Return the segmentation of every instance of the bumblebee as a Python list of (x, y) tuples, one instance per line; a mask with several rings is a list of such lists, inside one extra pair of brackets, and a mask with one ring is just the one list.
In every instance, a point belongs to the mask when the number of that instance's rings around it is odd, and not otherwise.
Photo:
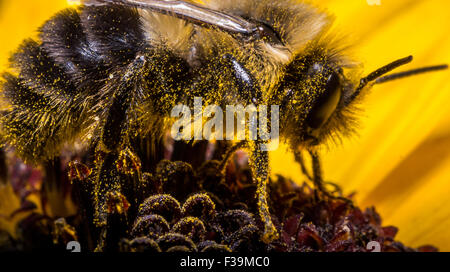
[[(397, 73), (387, 74), (397, 68), (412, 61), (412, 57), (399, 59), (369, 74), (361, 79), (358, 75), (358, 68), (328, 30), (333, 21), (327, 13), (306, 3), (292, 0), (209, 0), (201, 4), (185, 1), (129, 0), (85, 0), (80, 7), (67, 9), (57, 14), (39, 29), (39, 40), (26, 39), (11, 59), (12, 73), (4, 73), (3, 96), (10, 106), (1, 116), (1, 134), (3, 141), (13, 147), (21, 157), (30, 162), (42, 162), (59, 154), (63, 146), (79, 140), (96, 149), (99, 154), (95, 170), (96, 218), (98, 225), (106, 225), (107, 197), (122, 192), (119, 170), (140, 171), (139, 159), (134, 153), (133, 138), (148, 137), (157, 142), (162, 138), (173, 120), (169, 117), (171, 109), (180, 103), (192, 106), (195, 97), (202, 97), (205, 105), (260, 104), (280, 106), (280, 137), (290, 145), (304, 171), (316, 185), (318, 195), (333, 197), (325, 188), (316, 147), (328, 139), (336, 139), (352, 132), (356, 118), (353, 110), (373, 85), (420, 73), (445, 69), (446, 65), (433, 66)], [(270, 216), (266, 193), (266, 186), (269, 178), (268, 153), (260, 147), (268, 142), (261, 140), (246, 140), (230, 148), (223, 161), (223, 166), (238, 147), (248, 150), (253, 177), (258, 186), (257, 195), (260, 216), (264, 226), (264, 240), (268, 242), (276, 238), (278, 234)], [(307, 173), (302, 156), (304, 149), (312, 155), (313, 174)], [(90, 172), (82, 167), (74, 173)], [(132, 167), (124, 167), (130, 160)]]

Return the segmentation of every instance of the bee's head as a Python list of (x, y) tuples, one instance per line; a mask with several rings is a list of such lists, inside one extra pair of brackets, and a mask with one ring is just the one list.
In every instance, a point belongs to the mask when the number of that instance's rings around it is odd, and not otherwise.
[(314, 145), (318, 144), (325, 133), (326, 126), (339, 109), (343, 107), (348, 87), (348, 83), (344, 76), (342, 68), (334, 62), (329, 60), (324, 56), (316, 54), (295, 58), (286, 68), (285, 74), (278, 91), (278, 96), (281, 102), (281, 118), (280, 123), (286, 132), (296, 136), (297, 141)]
[(280, 125), (282, 129), (281, 133), (288, 134), (294, 145), (305, 145), (312, 146), (320, 144), (327, 136), (345, 135), (352, 131), (351, 123), (355, 120), (353, 116), (355, 102), (360, 98), (362, 93), (373, 85), (426, 72), (447, 69), (448, 65), (440, 65), (427, 67), (386, 75), (389, 72), (412, 61), (412, 56), (397, 60), (376, 70), (358, 81), (347, 78), (344, 74), (343, 67), (337, 60), (322, 53), (313, 53), (297, 57), (286, 67), (284, 75), (275, 94), (277, 98), (273, 102), (277, 101), (280, 105)]

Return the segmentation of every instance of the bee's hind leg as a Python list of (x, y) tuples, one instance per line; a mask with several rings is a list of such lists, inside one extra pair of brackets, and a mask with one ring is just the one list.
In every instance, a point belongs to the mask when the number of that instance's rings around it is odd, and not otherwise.
[(269, 243), (279, 237), (277, 230), (272, 221), (267, 200), (267, 186), (269, 179), (269, 156), (268, 152), (263, 150), (261, 146), (265, 143), (261, 141), (248, 141), (250, 168), (251, 166), (253, 180), (257, 185), (257, 189), (256, 194), (258, 205), (259, 214), (263, 224), (264, 224), (264, 232), (262, 238), (264, 242)]

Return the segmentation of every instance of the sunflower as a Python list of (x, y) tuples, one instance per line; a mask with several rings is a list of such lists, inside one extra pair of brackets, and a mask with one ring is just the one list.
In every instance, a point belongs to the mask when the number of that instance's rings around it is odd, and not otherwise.
[[(400, 230), (397, 238), (414, 247), (424, 244), (433, 244), (446, 251), (450, 250), (450, 201), (448, 197), (450, 193), (450, 109), (447, 105), (450, 101), (450, 84), (447, 71), (414, 77), (377, 86), (366, 99), (360, 121), (359, 136), (343, 140), (341, 145), (322, 150), (325, 178), (339, 184), (347, 195), (356, 191), (355, 200), (361, 206), (375, 206), (384, 219), (384, 224), (398, 226)], [(443, 0), (400, 0), (396, 1), (374, 0), (315, 0), (313, 4), (325, 9), (336, 16), (334, 30), (346, 34), (347, 42), (353, 45), (352, 57), (361, 62), (367, 73), (393, 60), (409, 55), (414, 55), (415, 60), (411, 66), (417, 67), (450, 62), (449, 15), (450, 2)], [(3, 41), (0, 45), (0, 70), (6, 69), (8, 56), (24, 38), (34, 36), (38, 26), (56, 12), (78, 2), (65, 0), (0, 0), (0, 35)], [(292, 178), (299, 182), (303, 182), (299, 166), (294, 162), (293, 155), (281, 148), (271, 155), (273, 173), (279, 173)]]

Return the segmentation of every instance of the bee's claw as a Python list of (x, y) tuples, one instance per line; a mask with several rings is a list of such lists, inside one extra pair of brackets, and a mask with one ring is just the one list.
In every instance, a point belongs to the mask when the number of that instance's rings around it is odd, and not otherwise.
[(352, 207), (354, 207), (354, 204), (352, 200), (348, 198), (341, 196), (337, 196), (327, 191), (325, 191), (327, 190), (323, 188), (317, 190), (318, 194), (316, 194), (316, 201), (320, 201), (321, 199), (322, 198), (318, 195), (322, 194), (324, 197), (329, 199), (330, 200), (339, 200), (344, 202)]

